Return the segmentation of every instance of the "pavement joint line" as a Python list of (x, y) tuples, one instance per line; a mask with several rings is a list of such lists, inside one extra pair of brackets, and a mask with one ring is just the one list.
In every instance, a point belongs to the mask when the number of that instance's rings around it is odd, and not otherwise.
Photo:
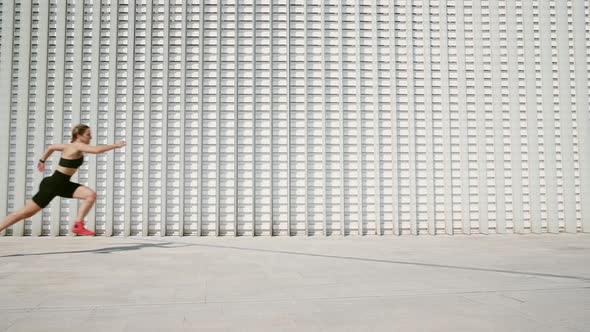
[[(169, 244), (171, 242), (188, 246), (195, 246), (240, 250), (269, 253), (315, 257), (326, 258), (349, 260), (371, 262), (418, 266), (425, 267), (441, 268), (463, 270), (485, 272), (503, 273), (521, 275), (556, 278), (577, 280), (590, 283), (590, 278), (577, 276), (566, 275), (562, 275), (547, 273), (520, 271), (474, 267), (457, 266), (449, 265), (415, 262), (392, 260), (367, 258), (348, 256), (341, 256), (300, 252), (279, 250), (264, 249), (232, 246), (197, 243), (182, 242), (176, 241), (165, 241)], [(154, 242), (165, 242), (163, 241), (147, 239), (142, 239), (143, 241)]]
[(550, 291), (573, 290), (590, 289), (590, 287), (565, 287), (561, 288), (522, 289), (493, 290), (479, 291), (444, 292), (407, 294), (371, 295), (332, 297), (289, 298), (281, 299), (255, 299), (233, 300), (211, 300), (176, 302), (148, 303), (143, 303), (125, 304), (121, 303), (111, 304), (63, 306), (47, 306), (25, 307), (16, 308), (4, 307), (0, 308), (0, 311), (22, 311), (26, 312), (71, 310), (76, 311), (97, 310), (102, 309), (123, 308), (159, 307), (189, 305), (228, 304), (255, 303), (268, 303), (301, 301), (305, 302), (312, 301), (356, 300), (375, 299), (382, 299), (403, 297), (445, 296), (452, 295), (497, 294), (515, 292), (537, 292)]
[[(129, 251), (142, 249), (149, 247), (172, 249), (192, 246), (227, 249), (279, 254), (303, 256), (325, 258), (369, 262), (416, 266), (432, 268), (437, 268), (461, 270), (498, 273), (543, 277), (577, 280), (590, 283), (590, 278), (577, 276), (552, 274), (548, 273), (533, 272), (486, 268), (426, 263), (394, 260), (367, 258), (348, 256), (342, 256), (310, 253), (291, 251), (266, 249), (221, 245), (164, 240), (146, 239), (143, 238), (138, 240), (150, 243), (153, 245), (142, 244), (129, 246), (122, 246), (83, 250), (51, 252), (47, 253), (17, 254), (0, 256), (0, 258), (7, 258), (33, 256), (84, 253), (111, 253), (117, 251)], [(182, 246), (168, 246), (176, 244)]]
[(515, 298), (504, 295), (500, 295), (503, 297), (511, 300), (516, 301), (520, 303), (524, 303), (527, 302), (516, 298)]

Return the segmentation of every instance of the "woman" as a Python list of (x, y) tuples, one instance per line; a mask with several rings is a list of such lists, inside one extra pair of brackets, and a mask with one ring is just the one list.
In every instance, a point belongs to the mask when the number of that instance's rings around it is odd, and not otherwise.
[(92, 138), (90, 128), (85, 125), (76, 125), (72, 131), (72, 138), (70, 144), (58, 144), (50, 145), (39, 161), (37, 167), (40, 172), (44, 172), (46, 159), (55, 151), (61, 151), (61, 158), (58, 166), (52, 176), (44, 178), (41, 182), (39, 187), (39, 191), (31, 200), (27, 201), (24, 207), (17, 211), (13, 212), (0, 222), (0, 231), (22, 220), (30, 217), (34, 215), (49, 204), (53, 198), (57, 196), (69, 198), (74, 198), (82, 200), (77, 217), (72, 230), (73, 233), (83, 235), (94, 235), (95, 233), (84, 228), (84, 219), (94, 204), (96, 197), (96, 192), (85, 186), (70, 181), (71, 177), (83, 163), (83, 153), (99, 154), (113, 149), (122, 147), (126, 145), (124, 140), (112, 145), (91, 146), (89, 144)]

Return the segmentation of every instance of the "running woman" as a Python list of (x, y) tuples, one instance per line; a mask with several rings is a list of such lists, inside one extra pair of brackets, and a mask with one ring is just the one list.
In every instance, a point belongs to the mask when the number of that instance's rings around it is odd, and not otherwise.
[(83, 163), (83, 153), (100, 154), (126, 145), (124, 140), (112, 145), (89, 146), (92, 137), (90, 126), (79, 124), (72, 129), (72, 136), (70, 144), (58, 144), (50, 145), (39, 160), (37, 167), (40, 172), (45, 171), (45, 161), (55, 151), (61, 151), (61, 156), (58, 167), (52, 175), (43, 179), (40, 184), (39, 191), (32, 199), (27, 201), (24, 207), (10, 214), (0, 222), (0, 231), (22, 220), (33, 216), (49, 204), (54, 197), (58, 196), (68, 198), (74, 198), (82, 200), (72, 232), (81, 235), (96, 235), (84, 227), (84, 220), (87, 214), (94, 204), (96, 199), (96, 192), (88, 187), (70, 181), (71, 177)]

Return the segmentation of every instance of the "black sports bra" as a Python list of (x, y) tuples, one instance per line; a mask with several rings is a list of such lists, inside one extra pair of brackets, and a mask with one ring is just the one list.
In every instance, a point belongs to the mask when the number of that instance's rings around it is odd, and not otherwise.
[(68, 159), (60, 158), (59, 165), (60, 166), (64, 167), (77, 169), (78, 168), (83, 164), (84, 158), (83, 156), (77, 159)]

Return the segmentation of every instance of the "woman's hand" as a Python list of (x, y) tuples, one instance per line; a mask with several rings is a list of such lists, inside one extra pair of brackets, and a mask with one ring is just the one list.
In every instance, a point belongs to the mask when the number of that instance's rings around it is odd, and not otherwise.
[(45, 168), (45, 164), (43, 162), (39, 161), (38, 160), (37, 170), (38, 168), (39, 172), (44, 172)]
[(126, 142), (125, 141), (120, 141), (114, 145), (118, 148), (124, 147), (126, 144)]

